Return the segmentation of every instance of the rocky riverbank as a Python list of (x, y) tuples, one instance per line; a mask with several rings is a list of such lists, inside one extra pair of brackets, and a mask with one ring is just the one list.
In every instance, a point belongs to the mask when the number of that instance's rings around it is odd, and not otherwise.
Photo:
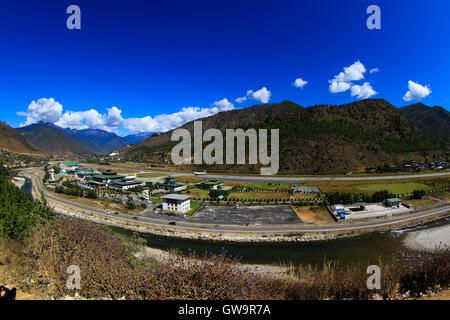
[(167, 237), (174, 237), (184, 239), (190, 239), (210, 241), (245, 242), (299, 242), (325, 240), (330, 240), (351, 235), (347, 234), (325, 233), (305, 233), (282, 235), (262, 235), (257, 233), (245, 235), (237, 233), (227, 232), (218, 232), (196, 231), (186, 228), (181, 229), (169, 228), (154, 226), (137, 222), (124, 222), (112, 217), (103, 217), (99, 215), (88, 212), (76, 212), (66, 207), (62, 207), (58, 205), (51, 204), (51, 206), (57, 213), (84, 219), (99, 223), (122, 228), (133, 231)]
[(440, 247), (450, 247), (450, 225), (446, 225), (444, 226), (438, 227), (425, 230), (421, 230), (410, 232), (406, 237), (404, 241), (404, 245), (408, 248), (414, 250), (420, 250), (433, 251)]

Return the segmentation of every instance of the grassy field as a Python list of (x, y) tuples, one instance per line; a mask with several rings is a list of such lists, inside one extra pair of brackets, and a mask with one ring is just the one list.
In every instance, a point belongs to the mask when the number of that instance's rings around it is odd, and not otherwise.
[(144, 174), (137, 174), (137, 177), (140, 178), (148, 178), (163, 177), (167, 176), (166, 174), (156, 173), (146, 173)]
[(193, 176), (176, 176), (175, 178), (176, 182), (183, 183), (195, 183), (203, 181), (206, 181), (207, 179), (203, 177)]
[(276, 190), (287, 191), (291, 189), (291, 184), (289, 183), (248, 183), (244, 186), (252, 189), (261, 190)]
[(209, 199), (209, 190), (198, 189), (196, 188), (191, 188), (193, 189), (186, 190), (181, 193), (189, 195), (194, 198)]
[(195, 214), (199, 208), (200, 208), (201, 204), (200, 202), (192, 202), (191, 200), (191, 210), (186, 213), (187, 216), (191, 216)]
[(402, 183), (380, 184), (375, 184), (357, 185), (356, 187), (359, 191), (364, 192), (370, 193), (371, 192), (375, 192), (381, 190), (387, 190), (392, 193), (397, 194), (407, 194), (411, 193), (415, 190), (429, 190), (433, 188), (428, 185), (421, 183), (415, 183), (411, 182), (409, 183)]
[(273, 192), (268, 193), (250, 192), (231, 192), (227, 199), (230, 199), (255, 200), (259, 199), (270, 200), (284, 199), (288, 200), (290, 195), (289, 193)]
[(437, 201), (431, 199), (427, 199), (423, 198), (424, 199), (409, 199), (405, 201), (406, 203), (411, 205), (415, 208), (418, 208), (431, 205), (437, 203)]
[[(385, 189), (390, 186), (395, 189), (404, 189), (408, 190), (411, 186), (415, 186), (424, 185), (431, 188), (438, 188), (448, 186), (450, 185), (450, 180), (447, 178), (437, 177), (433, 178), (427, 177), (429, 178), (400, 179), (395, 179), (382, 181), (382, 183), (376, 180), (358, 181), (307, 181), (299, 183), (298, 185), (304, 185), (309, 186), (313, 185), (319, 187), (322, 192), (346, 192), (355, 193), (368, 192), (368, 193)], [(403, 192), (395, 192), (399, 194)]]
[(137, 213), (143, 210), (140, 206), (132, 210), (128, 209), (125, 205), (116, 203), (111, 200), (99, 198), (95, 199), (91, 199), (83, 197), (77, 197), (69, 195), (56, 193), (50, 190), (47, 190), (48, 193), (59, 198), (65, 199), (85, 206), (97, 208), (114, 212), (117, 211), (124, 214), (132, 214)]

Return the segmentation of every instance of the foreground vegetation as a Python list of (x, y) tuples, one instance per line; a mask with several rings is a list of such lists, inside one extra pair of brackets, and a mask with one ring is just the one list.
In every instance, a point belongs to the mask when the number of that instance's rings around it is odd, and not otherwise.
[(144, 245), (136, 238), (127, 239), (113, 233), (107, 228), (93, 223), (66, 217), (61, 217), (53, 222), (36, 227), (30, 236), (20, 241), (3, 239), (2, 249), (9, 248), (9, 261), (19, 282), (23, 283), (23, 289), (36, 289), (50, 296), (59, 297), (74, 295), (75, 291), (66, 288), (66, 282), (69, 275), (65, 272), (70, 265), (80, 266), (81, 274), (81, 289), (76, 292), (85, 298), (127, 299), (367, 299), (376, 293), (383, 298), (398, 298), (400, 294), (407, 292), (413, 297), (430, 290), (448, 287), (450, 278), (450, 252), (447, 248), (434, 253), (412, 253), (402, 260), (393, 260), (386, 264), (380, 262), (382, 285), (380, 290), (374, 291), (367, 289), (366, 283), (368, 276), (365, 268), (358, 266), (341, 266), (336, 262), (326, 262), (323, 267), (301, 266), (291, 267), (289, 276), (273, 278), (254, 273), (239, 263), (238, 259), (231, 257), (225, 251), (221, 254), (205, 254), (200, 257), (193, 255), (177, 255), (166, 261), (156, 261), (141, 255)]
[[(413, 296), (431, 290), (448, 287), (450, 279), (450, 250), (445, 248), (433, 253), (410, 253), (404, 259), (378, 263), (382, 271), (382, 288), (377, 291), (368, 290), (366, 269), (360, 266), (341, 266), (336, 262), (326, 262), (323, 267), (301, 266), (291, 267), (288, 276), (274, 278), (255, 273), (239, 263), (238, 259), (223, 252), (219, 254), (205, 254), (199, 257), (194, 253), (186, 255), (173, 255), (169, 260), (157, 261), (145, 256), (143, 243), (138, 237), (126, 238), (112, 232), (107, 227), (83, 220), (60, 216), (56, 217), (52, 211), (46, 207), (45, 202), (34, 201), (9, 183), (6, 170), (2, 170), (0, 178), (1, 214), (0, 265), (6, 265), (22, 290), (38, 290), (48, 296), (59, 298), (77, 293), (86, 298), (123, 299), (315, 299), (366, 299), (376, 293), (385, 298), (398, 298), (398, 294), (408, 292)], [(67, 267), (77, 265), (81, 272), (81, 288), (76, 290), (67, 288)]]

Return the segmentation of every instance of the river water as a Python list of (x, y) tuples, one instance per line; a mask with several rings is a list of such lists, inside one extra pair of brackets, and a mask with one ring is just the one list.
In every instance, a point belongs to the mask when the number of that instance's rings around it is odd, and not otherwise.
[[(224, 250), (234, 257), (240, 257), (242, 263), (276, 265), (280, 263), (323, 265), (324, 260), (331, 260), (338, 261), (341, 265), (354, 264), (369, 265), (378, 263), (380, 259), (384, 262), (390, 262), (393, 257), (401, 257), (407, 249), (403, 245), (403, 241), (408, 232), (416, 230), (433, 228), (450, 223), (450, 216), (417, 227), (396, 231), (374, 232), (352, 237), (331, 240), (289, 243), (241, 243), (184, 239), (158, 236), (147, 234), (140, 234), (146, 241), (149, 247), (165, 250), (176, 249), (186, 253), (192, 251), (201, 255), (206, 251), (210, 253), (220, 253)], [(124, 229), (112, 228), (117, 232), (128, 234), (133, 232)]]

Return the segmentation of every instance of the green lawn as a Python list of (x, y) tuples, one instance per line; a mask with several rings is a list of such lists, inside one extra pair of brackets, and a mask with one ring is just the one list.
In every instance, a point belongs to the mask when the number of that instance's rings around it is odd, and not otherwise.
[(189, 195), (195, 198), (209, 198), (209, 190), (200, 189), (196, 188), (190, 188), (188, 189), (183, 191), (182, 193), (188, 195)]
[(197, 209), (198, 210), (201, 205), (201, 203), (199, 202), (192, 202), (191, 200), (191, 210), (186, 213), (187, 216), (191, 216), (196, 213)]
[(258, 190), (290, 190), (291, 188), (291, 184), (289, 183), (248, 183), (244, 185), (246, 187)]
[(359, 191), (364, 192), (374, 192), (382, 190), (387, 190), (392, 193), (397, 194), (404, 194), (411, 193), (415, 190), (429, 190), (433, 188), (425, 184), (412, 182), (410, 183), (401, 183), (379, 184), (375, 184), (357, 185), (356, 187)]

